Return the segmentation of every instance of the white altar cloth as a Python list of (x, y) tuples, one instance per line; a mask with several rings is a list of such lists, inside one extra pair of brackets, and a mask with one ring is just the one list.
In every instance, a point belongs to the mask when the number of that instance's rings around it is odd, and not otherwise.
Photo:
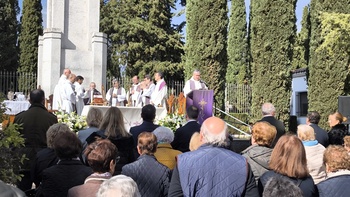
[(15, 115), (21, 112), (29, 109), (30, 105), (31, 104), (27, 101), (16, 101), (4, 100), (3, 102), (6, 106), (8, 108), (5, 112), (5, 114), (10, 115)]

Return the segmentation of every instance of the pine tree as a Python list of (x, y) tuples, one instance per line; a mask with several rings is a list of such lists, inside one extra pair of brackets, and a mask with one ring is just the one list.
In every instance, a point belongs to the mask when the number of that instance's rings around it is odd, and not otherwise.
[(16, 16), (19, 14), (19, 8), (17, 0), (10, 0), (6, 1), (0, 1), (0, 63), (0, 70), (14, 71), (17, 69), (18, 63), (17, 37), (18, 28), (18, 24)]
[(240, 84), (244, 83), (248, 81), (248, 60), (247, 37), (247, 32), (246, 11), (245, 2), (241, 0), (231, 0), (231, 11), (229, 27), (228, 40), (228, 50), (227, 48), (228, 56), (228, 66), (226, 76), (226, 82)]
[(118, 1), (114, 0), (108, 2), (107, 6), (109, 6), (111, 12), (105, 21), (112, 21), (109, 31), (109, 36), (111, 43), (111, 52), (112, 56), (111, 63), (115, 70), (121, 64), (127, 64), (126, 71), (129, 76), (137, 74), (143, 76), (148, 73), (153, 73), (157, 70), (162, 70), (168, 75), (183, 79), (182, 68), (180, 63), (183, 51), (182, 47), (181, 36), (171, 24), (172, 13), (171, 12), (171, 7), (174, 7), (174, 0), (166, 0), (162, 1), (152, 0), (153, 1), (141, 0), (136, 2), (131, 0)]
[(207, 81), (209, 88), (214, 90), (214, 96), (215, 104), (219, 109), (224, 109), (224, 89), (227, 64), (227, 31), (228, 21), (227, 12), (228, 12), (226, 0), (209, 0), (205, 1), (199, 0), (186, 1), (186, 20), (187, 22), (185, 52), (185, 70), (188, 78), (192, 73), (194, 68), (200, 69), (203, 80)]
[(19, 71), (30, 72), (37, 72), (38, 42), (38, 38), (40, 34), (41, 36), (43, 32), (42, 21), (42, 12), (41, 14), (42, 9), (41, 0), (23, 0), (23, 7), (21, 21), (21, 30), (19, 38), (20, 54), (20, 64)]
[(302, 25), (301, 31), (299, 32), (297, 36), (293, 54), (293, 64), (292, 68), (294, 69), (303, 68), (307, 68), (309, 61), (309, 50), (311, 29), (310, 16), (309, 7), (305, 6), (303, 10), (303, 15), (301, 23)]
[(326, 19), (324, 15), (328, 13), (350, 14), (350, 4), (349, 0), (341, 0), (337, 1), (327, 0), (311, 0), (311, 32), (309, 72), (308, 85), (309, 83), (308, 93), (309, 110), (314, 110), (319, 112), (322, 116), (320, 123), (323, 127), (328, 127), (327, 122), (327, 116), (337, 110), (338, 96), (350, 94), (349, 73), (349, 53), (347, 49), (343, 47), (339, 47), (344, 42), (343, 38), (337, 41), (334, 37), (335, 44), (331, 47), (324, 47), (325, 37), (326, 35), (339, 25), (330, 26), (327, 34), (322, 33), (322, 29), (324, 29), (324, 24), (321, 22)]
[(295, 14), (296, 0), (285, 1), (279, 0), (251, 0), (250, 40), (252, 80), (252, 111), (253, 119), (257, 120), (261, 118), (261, 105), (265, 102), (270, 102), (274, 104), (276, 108), (276, 118), (282, 120), (287, 125), (289, 117), (289, 106), (291, 83), (291, 79), (290, 72), (293, 53), (293, 47), (296, 31), (296, 19)]

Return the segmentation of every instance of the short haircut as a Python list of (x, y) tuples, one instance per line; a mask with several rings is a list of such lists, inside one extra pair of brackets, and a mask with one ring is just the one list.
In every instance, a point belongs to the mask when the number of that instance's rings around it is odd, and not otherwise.
[(153, 105), (149, 104), (145, 105), (142, 109), (141, 114), (142, 119), (145, 121), (153, 122), (156, 116), (156, 109)]
[(117, 156), (117, 147), (111, 142), (107, 139), (102, 139), (104, 140), (98, 140), (88, 145), (84, 152), (85, 155), (87, 159), (87, 162), (94, 172), (104, 173), (110, 171), (110, 162), (115, 160)]
[(294, 183), (290, 180), (284, 177), (280, 176), (276, 176), (269, 179), (264, 188), (263, 195), (263, 197), (276, 197), (280, 196), (289, 197), (303, 197), (303, 194), (300, 188)]
[(301, 141), (297, 136), (293, 135), (282, 135), (279, 139), (272, 152), (269, 165), (270, 169), (280, 174), (285, 175), (289, 177), (301, 179), (309, 176), (309, 171), (308, 173), (306, 154), (305, 149)]
[(147, 74), (146, 74), (144, 78), (151, 80), (152, 80), (152, 79), (151, 75)]
[(77, 158), (81, 152), (82, 148), (82, 146), (81, 142), (78, 138), (76, 134), (72, 132), (62, 132), (64, 133), (60, 133), (57, 135), (53, 144), (53, 149), (54, 147), (55, 152), (59, 159), (68, 159)]
[(47, 143), (48, 148), (53, 148), (53, 144), (58, 134), (66, 132), (71, 132), (70, 128), (65, 124), (63, 123), (57, 123), (51, 126), (50, 126), (46, 133)]
[(151, 132), (143, 132), (139, 134), (138, 139), (138, 144), (137, 146), (139, 147), (141, 154), (153, 155), (156, 151), (157, 147), (157, 137)]
[(271, 115), (276, 112), (274, 111), (276, 110), (273, 104), (271, 103), (264, 103), (262, 106), (262, 114), (265, 115)]
[(159, 76), (162, 80), (164, 77), (164, 73), (161, 71), (156, 71), (156, 72)]
[(97, 127), (97, 129), (100, 125), (102, 121), (103, 117), (102, 111), (100, 109), (92, 107), (89, 111), (87, 115), (86, 121), (89, 127)]
[(113, 79), (112, 82), (113, 84), (117, 82), (119, 85), (120, 83), (118, 79)]
[(186, 110), (186, 113), (189, 118), (192, 119), (197, 120), (199, 113), (199, 109), (193, 105), (189, 106)]
[(317, 124), (319, 123), (321, 117), (319, 113), (316, 111), (310, 111), (307, 115), (307, 117), (310, 123)]
[(270, 147), (272, 143), (276, 136), (277, 132), (276, 128), (269, 123), (264, 121), (260, 122), (258, 122), (253, 125), (252, 132), (252, 137), (258, 145), (268, 147)]
[(350, 136), (345, 136), (344, 139), (344, 147), (350, 148)]
[(45, 99), (45, 95), (44, 91), (40, 89), (37, 89), (30, 92), (30, 102), (33, 104), (41, 104), (43, 103)]
[(329, 167), (327, 169), (331, 172), (335, 172), (339, 170), (350, 170), (350, 156), (345, 148), (339, 145), (329, 145), (324, 152), (323, 159), (324, 163)]
[(139, 192), (138, 187), (135, 181), (131, 178), (127, 176), (123, 175), (118, 175), (104, 181), (101, 185), (96, 195), (98, 197), (106, 197), (111, 196), (116, 193), (126, 197), (141, 197), (140, 193)]
[(154, 130), (153, 133), (157, 138), (157, 142), (160, 143), (171, 143), (174, 139), (174, 135), (173, 131), (170, 128), (166, 127), (160, 126)]
[(83, 79), (85, 78), (79, 75), (77, 77), (76, 75), (75, 81), (81, 80), (85, 80)]
[(202, 125), (200, 131), (202, 134), (205, 140), (205, 143), (211, 145), (221, 147), (225, 147), (228, 145), (227, 136), (228, 135), (227, 130), (227, 125), (225, 121), (224, 123), (224, 127), (222, 131), (218, 134), (214, 134), (208, 129), (206, 124), (204, 122)]
[(297, 134), (300, 140), (301, 139), (303, 141), (311, 141), (315, 140), (315, 134), (314, 130), (311, 126), (304, 124), (300, 124), (302, 125), (298, 125), (297, 130)]
[(196, 73), (201, 73), (200, 70), (196, 69), (194, 69), (193, 74)]

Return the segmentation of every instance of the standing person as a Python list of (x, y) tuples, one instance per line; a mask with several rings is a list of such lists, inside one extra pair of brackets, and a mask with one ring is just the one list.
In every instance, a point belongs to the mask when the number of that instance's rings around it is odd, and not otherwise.
[(124, 106), (124, 102), (126, 98), (126, 92), (124, 88), (119, 86), (119, 81), (116, 79), (114, 79), (113, 82), (113, 87), (109, 89), (106, 95), (106, 99), (108, 102), (110, 107), (111, 106)]
[(295, 184), (302, 190), (304, 197), (313, 197), (318, 195), (316, 187), (312, 178), (309, 173), (307, 166), (307, 162), (305, 150), (301, 140), (297, 136), (293, 135), (285, 135), (280, 138), (272, 152), (270, 161), (269, 165), (270, 171), (264, 173), (260, 178), (258, 183), (259, 193), (262, 194), (265, 187), (268, 181), (273, 177), (282, 177), (286, 178), (290, 180)]
[(57, 85), (55, 86), (54, 91), (53, 98), (52, 109), (55, 110), (60, 110), (58, 109), (62, 108), (62, 99), (61, 95), (62, 89), (63, 86), (66, 82), (68, 78), (71, 73), (71, 70), (67, 68), (65, 68), (62, 75), (61, 76), (59, 80)]
[(76, 186), (68, 190), (68, 197), (96, 197), (97, 192), (99, 189), (101, 184), (106, 180), (110, 179), (113, 175), (116, 163), (117, 155), (117, 149), (115, 145), (108, 140), (104, 139), (105, 140), (98, 140), (91, 144), (85, 149), (84, 153), (87, 159), (88, 164), (92, 168), (93, 172), (90, 176), (86, 178), (83, 185)]
[(321, 118), (319, 113), (315, 111), (312, 111), (307, 114), (306, 124), (307, 124), (313, 128), (315, 133), (316, 139), (317, 141), (325, 147), (327, 147), (329, 143), (329, 138), (327, 132), (323, 129), (318, 126), (318, 124)]
[(148, 74), (146, 74), (144, 79), (145, 87), (142, 92), (141, 98), (144, 105), (150, 104), (150, 99), (153, 92), (155, 88), (155, 84), (153, 82), (152, 77)]
[(332, 129), (328, 132), (329, 140), (329, 144), (336, 145), (343, 145), (344, 142), (343, 139), (346, 135), (349, 135), (348, 130), (344, 124), (342, 123), (347, 121), (347, 118), (342, 115), (341, 113), (337, 112), (334, 113), (329, 115), (328, 120), (329, 125), (331, 128)]
[(189, 106), (186, 110), (186, 119), (187, 121), (185, 125), (181, 127), (176, 130), (174, 139), (171, 145), (173, 148), (182, 152), (186, 152), (190, 151), (189, 146), (190, 140), (192, 136), (195, 132), (199, 132), (200, 130), (201, 125), (197, 122), (197, 120), (199, 113), (199, 109), (196, 107), (192, 105), (193, 106)]
[(246, 158), (252, 169), (256, 182), (257, 182), (261, 175), (268, 171), (270, 167), (268, 167), (272, 151), (271, 145), (277, 133), (276, 128), (267, 122), (258, 122), (253, 125), (252, 131), (251, 142), (252, 145), (246, 149), (242, 151), (242, 155)]
[(62, 100), (62, 108), (66, 113), (70, 113), (75, 111), (76, 97), (74, 90), (74, 84), (76, 76), (75, 74), (70, 74), (67, 81), (66, 82), (62, 87), (62, 96), (61, 94)]
[(276, 127), (277, 132), (276, 137), (272, 143), (271, 147), (273, 148), (277, 142), (280, 137), (285, 134), (285, 127), (283, 123), (275, 118), (275, 114), (276, 110), (273, 104), (271, 103), (264, 103), (262, 106), (262, 112), (263, 118), (259, 121), (265, 121)]
[(154, 74), (155, 82), (156, 80), (156, 85), (154, 90), (151, 95), (151, 97), (150, 104), (151, 104), (157, 107), (159, 106), (166, 107), (166, 106), (167, 86), (163, 78), (164, 76), (162, 72), (158, 71)]
[(91, 104), (91, 103), (93, 100), (93, 96), (96, 95), (101, 95), (101, 94), (96, 88), (96, 84), (95, 82), (91, 82), (89, 88), (90, 89), (86, 91), (84, 98), (84, 103), (87, 105)]
[(169, 197), (180, 196), (259, 196), (255, 182), (254, 177), (249, 165), (244, 157), (225, 148), (227, 145), (227, 138), (228, 134), (227, 130), (227, 126), (225, 122), (219, 118), (215, 117), (210, 117), (203, 122), (200, 132), (200, 140), (202, 145), (196, 150), (178, 155), (177, 160), (177, 165), (174, 170), (172, 176), (169, 191)]
[(30, 92), (30, 101), (31, 105), (28, 110), (17, 114), (13, 122), (17, 124), (22, 124), (21, 128), (19, 131), (23, 136), (25, 140), (25, 146), (21, 150), (26, 156), (29, 160), (25, 160), (22, 167), (23, 171), (22, 174), (24, 175), (18, 185), (19, 188), (24, 191), (31, 189), (32, 185), (32, 179), (30, 175), (30, 169), (35, 159), (37, 152), (47, 147), (47, 142), (46, 133), (49, 127), (57, 122), (57, 117), (51, 113), (48, 112), (44, 105), (45, 96), (43, 91), (39, 89)]
[(332, 196), (337, 197), (348, 197), (350, 192), (350, 156), (345, 148), (341, 146), (337, 145), (331, 145), (326, 148), (324, 154), (323, 159), (326, 166), (327, 175), (327, 179), (321, 182), (317, 185), (319, 192), (319, 197), (328, 197)]
[(158, 197), (167, 197), (168, 193), (170, 178), (171, 173), (169, 168), (158, 162), (154, 155), (157, 149), (157, 138), (153, 133), (149, 132), (142, 132), (138, 137), (138, 142), (137, 149), (140, 155), (140, 157), (134, 162), (130, 164), (126, 165), (122, 168), (122, 174), (131, 177), (137, 183), (141, 196)]
[(83, 97), (84, 99), (85, 90), (81, 84), (83, 83), (84, 79), (82, 76), (78, 75), (75, 79), (74, 85), (76, 96), (76, 106), (77, 114), (80, 115), (81, 115), (82, 111), (84, 107), (84, 102)]
[(186, 82), (183, 90), (184, 92), (185, 97), (191, 92), (194, 90), (206, 90), (208, 89), (206, 85), (200, 78), (200, 71), (196, 69), (193, 72), (192, 78), (187, 81)]
[(133, 75), (132, 82), (132, 86), (131, 86), (129, 94), (130, 94), (132, 103), (131, 102), (131, 106), (135, 107), (138, 106), (139, 102), (139, 95), (141, 91), (139, 82), (139, 78), (136, 74), (134, 77)]

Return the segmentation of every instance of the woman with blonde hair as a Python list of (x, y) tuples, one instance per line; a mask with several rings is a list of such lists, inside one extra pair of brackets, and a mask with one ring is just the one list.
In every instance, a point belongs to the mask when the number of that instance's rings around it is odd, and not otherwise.
[(337, 112), (334, 113), (329, 115), (328, 120), (329, 126), (330, 124), (331, 129), (328, 133), (329, 139), (329, 144), (332, 145), (343, 145), (343, 138), (347, 135), (349, 135), (346, 126), (342, 123), (347, 121), (347, 118), (342, 115), (341, 113)]
[(248, 159), (247, 160), (250, 165), (254, 175), (256, 181), (258, 181), (259, 177), (270, 169), (268, 167), (272, 150), (271, 146), (276, 136), (277, 132), (276, 128), (269, 123), (264, 121), (261, 122), (258, 122), (254, 124), (252, 129), (251, 144), (248, 148), (242, 151), (242, 156)]
[(315, 137), (315, 133), (313, 128), (311, 126), (304, 124), (300, 125), (299, 125), (297, 130), (297, 134), (300, 140), (302, 140), (306, 153), (307, 161), (307, 165), (309, 172), (313, 179), (315, 183), (316, 184), (325, 179), (326, 176), (325, 167), (323, 163), (323, 159), (322, 159), (325, 148), (324, 146), (319, 143), (318, 142)]
[(308, 171), (306, 155), (304, 147), (301, 141), (297, 136), (291, 135), (283, 135), (278, 141), (272, 152), (269, 167), (271, 170), (263, 174), (260, 178), (258, 184), (260, 196), (263, 192), (264, 188), (266, 184), (270, 178), (275, 177), (284, 177), (290, 180), (298, 186), (302, 190), (304, 197), (310, 197), (317, 196), (317, 190), (315, 186), (314, 182)]
[(110, 107), (107, 111), (103, 118), (98, 131), (91, 134), (85, 141), (89, 144), (93, 142), (98, 138), (108, 139), (117, 147), (119, 160), (116, 164), (114, 175), (120, 174), (123, 166), (134, 161), (135, 159), (133, 152), (134, 143), (132, 135), (128, 133), (125, 127), (124, 122), (124, 118), (119, 108), (115, 107)]

